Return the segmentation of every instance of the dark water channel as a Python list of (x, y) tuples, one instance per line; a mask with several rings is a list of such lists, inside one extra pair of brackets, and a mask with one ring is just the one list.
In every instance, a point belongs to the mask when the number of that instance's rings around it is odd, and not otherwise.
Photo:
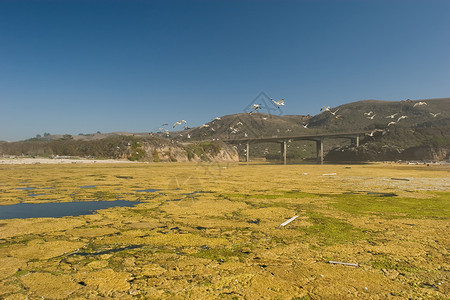
[(75, 216), (91, 214), (95, 213), (97, 210), (115, 207), (132, 207), (143, 202), (135, 201), (117, 200), (115, 201), (86, 201), (72, 202), (50, 203), (40, 203), (36, 204), (32, 203), (22, 203), (11, 205), (0, 206), (0, 219), (13, 219), (18, 218), (22, 219), (29, 218), (41, 218), (48, 217), (57, 218), (67, 216)]

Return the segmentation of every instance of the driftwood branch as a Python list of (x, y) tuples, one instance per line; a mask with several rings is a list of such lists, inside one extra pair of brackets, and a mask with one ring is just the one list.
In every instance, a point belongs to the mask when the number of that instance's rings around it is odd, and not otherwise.
[(298, 216), (295, 216), (286, 221), (281, 224), (280, 223), (280, 227), (284, 227), (285, 226), (296, 219)]
[(359, 267), (360, 266), (356, 263), (348, 263), (344, 262), (332, 261), (328, 261), (328, 263), (333, 264), (337, 264), (349, 266)]

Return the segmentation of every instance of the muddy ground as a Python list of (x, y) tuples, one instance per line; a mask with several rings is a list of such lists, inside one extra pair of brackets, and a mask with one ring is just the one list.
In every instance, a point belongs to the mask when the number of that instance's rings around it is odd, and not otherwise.
[[(142, 299), (209, 299), (214, 298), (237, 299), (446, 299), (450, 293), (449, 275), (450, 217), (450, 167), (446, 165), (403, 165), (391, 163), (358, 165), (335, 165), (197, 164), (64, 164), (0, 165), (0, 205), (31, 203), (109, 200), (142, 201), (137, 206), (105, 209), (93, 214), (71, 217), (0, 220), (0, 299), (95, 299), (99, 298)], [(293, 216), (299, 217), (284, 227), (278, 226)], [(330, 264), (329, 261), (352, 263), (359, 266)]]

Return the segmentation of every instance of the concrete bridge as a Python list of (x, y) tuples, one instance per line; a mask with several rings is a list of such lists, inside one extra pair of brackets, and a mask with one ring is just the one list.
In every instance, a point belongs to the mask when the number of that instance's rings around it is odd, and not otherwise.
[(340, 138), (349, 139), (354, 146), (359, 146), (360, 136), (364, 136), (368, 132), (352, 132), (348, 133), (324, 134), (312, 135), (290, 136), (278, 136), (268, 137), (254, 138), (232, 139), (228, 139), (222, 140), (229, 144), (246, 144), (246, 161), (249, 162), (250, 144), (255, 143), (279, 143), (281, 146), (281, 154), (284, 164), (288, 163), (287, 162), (287, 143), (290, 141), (296, 141), (305, 140), (312, 141), (316, 142), (316, 147), (317, 159), (322, 165), (324, 160), (324, 140), (328, 138)]

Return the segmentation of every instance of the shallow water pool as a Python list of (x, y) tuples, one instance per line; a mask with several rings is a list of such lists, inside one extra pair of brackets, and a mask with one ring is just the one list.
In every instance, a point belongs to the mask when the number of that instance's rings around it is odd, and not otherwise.
[(72, 202), (50, 203), (40, 203), (36, 204), (32, 203), (22, 203), (11, 205), (0, 206), (0, 219), (11, 219), (40, 218), (48, 217), (57, 218), (67, 216), (75, 216), (91, 214), (95, 213), (97, 210), (115, 207), (132, 207), (143, 202), (135, 201), (118, 200), (114, 201), (86, 201)]

